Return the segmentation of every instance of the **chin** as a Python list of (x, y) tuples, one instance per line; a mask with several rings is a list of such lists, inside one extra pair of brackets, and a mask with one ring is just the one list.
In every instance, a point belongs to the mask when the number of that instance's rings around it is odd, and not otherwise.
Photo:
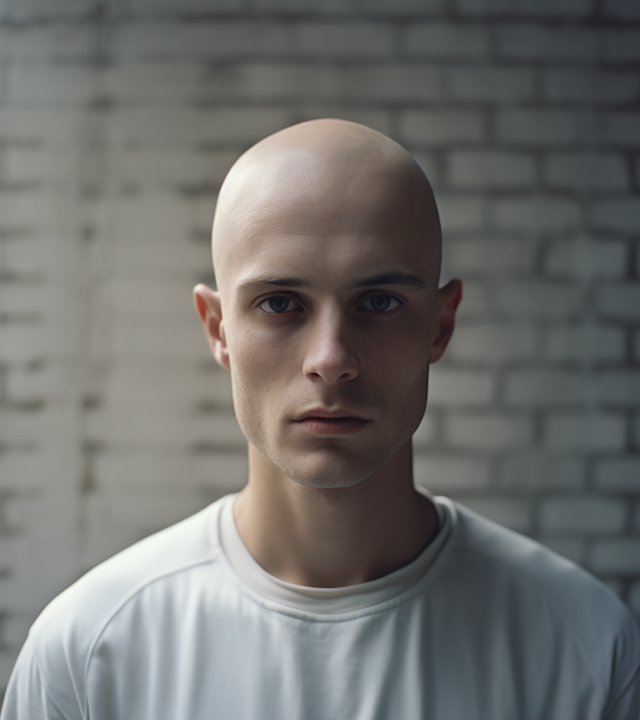
[(379, 448), (376, 452), (370, 453), (365, 458), (325, 457), (330, 453), (322, 452), (308, 453), (304, 459), (270, 457), (271, 462), (287, 477), (304, 486), (322, 489), (333, 489), (354, 487), (366, 481), (381, 470), (391, 459), (395, 453), (381, 452)]

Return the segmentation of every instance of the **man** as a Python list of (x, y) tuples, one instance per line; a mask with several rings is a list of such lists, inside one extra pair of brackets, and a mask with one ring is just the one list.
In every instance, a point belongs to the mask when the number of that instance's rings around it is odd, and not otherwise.
[(222, 718), (382, 719), (637, 720), (640, 716), (640, 638), (633, 620), (617, 598), (585, 572), (532, 542), (483, 519), (444, 498), (433, 498), (413, 486), (411, 438), (425, 411), (429, 363), (439, 360), (452, 334), (462, 284), (456, 279), (437, 290), (441, 239), (436, 207), (427, 179), (408, 155), (390, 139), (360, 125), (323, 119), (290, 127), (253, 146), (232, 168), (220, 192), (213, 229), (213, 252), (218, 291), (197, 285), (194, 300), (216, 361), (230, 371), (236, 415), (248, 441), (249, 476), (247, 488), (104, 562), (55, 600), (35, 623), (10, 683), (2, 719), (139, 720)]

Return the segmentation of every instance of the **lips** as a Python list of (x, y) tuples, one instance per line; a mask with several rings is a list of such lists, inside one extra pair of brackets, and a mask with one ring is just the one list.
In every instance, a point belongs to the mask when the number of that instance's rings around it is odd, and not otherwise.
[(341, 409), (329, 410), (322, 408), (314, 408), (299, 415), (294, 421), (298, 427), (312, 435), (335, 436), (342, 436), (357, 433), (372, 421), (353, 411)]
[(349, 410), (342, 409), (330, 410), (323, 408), (313, 408), (297, 416), (294, 421), (299, 422), (310, 419), (328, 419), (332, 420), (337, 419), (348, 419), (369, 420), (359, 413)]

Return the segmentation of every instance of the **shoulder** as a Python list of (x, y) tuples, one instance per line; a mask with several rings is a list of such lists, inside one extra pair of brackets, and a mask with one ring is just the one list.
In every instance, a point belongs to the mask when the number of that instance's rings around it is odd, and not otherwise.
[(33, 674), (35, 667), (49, 685), (47, 689), (62, 708), (80, 700), (86, 670), (92, 649), (100, 635), (122, 608), (142, 594), (148, 587), (162, 583), (166, 592), (172, 586), (172, 579), (217, 561), (221, 556), (217, 518), (225, 498), (196, 514), (135, 544), (95, 567), (53, 600), (43, 611), (30, 630), (28, 639), (14, 672), (16, 676)]
[[(616, 692), (638, 672), (640, 665), (640, 630), (629, 610), (611, 590), (583, 569), (532, 540), (492, 522), (445, 498), (438, 498), (436, 502), (447, 507), (453, 518), (453, 529), (447, 561), (442, 568), (461, 593), (474, 593), (474, 602), (484, 603), (487, 614), (499, 615), (512, 623), (512, 631), (532, 647), (539, 647), (552, 652), (572, 653), (586, 672), (603, 685), (603, 690), (612, 702)], [(612, 685), (604, 687), (611, 679)]]

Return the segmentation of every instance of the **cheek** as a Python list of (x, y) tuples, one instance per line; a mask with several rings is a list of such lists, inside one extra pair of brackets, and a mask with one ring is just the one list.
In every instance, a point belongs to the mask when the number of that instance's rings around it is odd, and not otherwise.
[(264, 405), (266, 396), (272, 394), (275, 388), (291, 382), (290, 364), (288, 354), (280, 347), (268, 342), (258, 333), (249, 330), (231, 334), (228, 338), (229, 355), (234, 401), (238, 415), (242, 413), (244, 408), (248, 408), (254, 413), (258, 412), (262, 414), (266, 409)]

